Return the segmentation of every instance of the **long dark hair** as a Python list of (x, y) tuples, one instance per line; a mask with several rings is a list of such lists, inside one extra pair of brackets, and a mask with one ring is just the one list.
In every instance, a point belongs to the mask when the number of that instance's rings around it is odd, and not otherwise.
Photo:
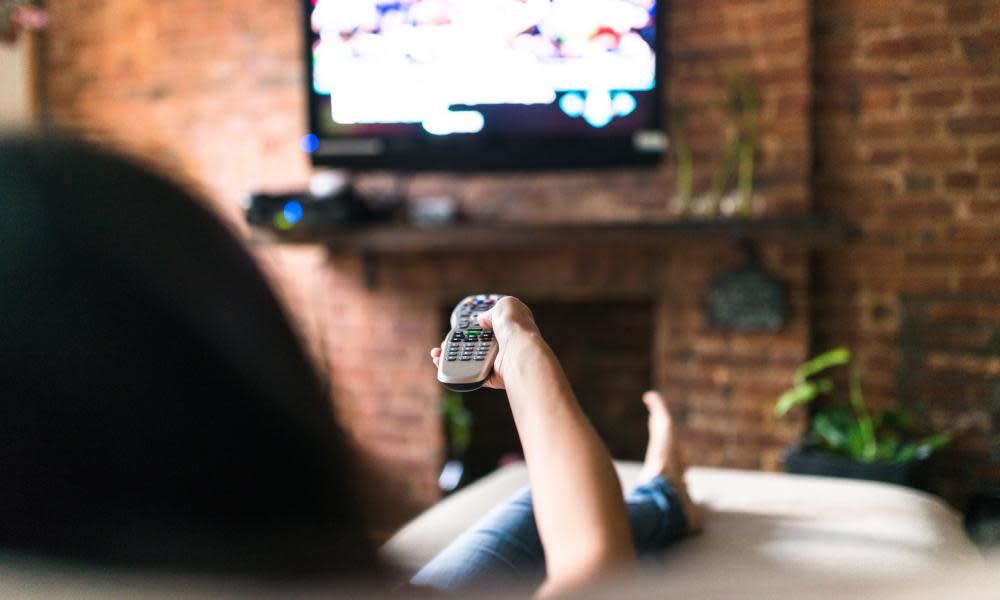
[(365, 542), (352, 488), (351, 462), (321, 382), (268, 284), (237, 238), (181, 186), (118, 154), (81, 142), (48, 136), (44, 139), (0, 139), (0, 550), (126, 567), (247, 574), (269, 577), (322, 576), (364, 572), (374, 566), (373, 553)]

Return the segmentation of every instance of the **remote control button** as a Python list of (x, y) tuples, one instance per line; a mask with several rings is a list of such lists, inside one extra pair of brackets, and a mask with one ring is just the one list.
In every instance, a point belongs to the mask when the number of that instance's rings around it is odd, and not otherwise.
[(467, 362), (472, 360), (471, 357), (469, 357), (463, 356), (461, 359), (462, 362)]
[(457, 359), (457, 357), (456, 357), (451, 356), (447, 357), (447, 362), (455, 362)]

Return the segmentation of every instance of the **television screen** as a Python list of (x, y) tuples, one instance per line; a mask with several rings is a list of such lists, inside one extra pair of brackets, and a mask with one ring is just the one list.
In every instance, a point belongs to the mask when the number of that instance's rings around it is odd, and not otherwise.
[(309, 30), (310, 133), (301, 142), (315, 163), (338, 166), (407, 169), (522, 168), (656, 162), (665, 149), (658, 67), (659, 17), (655, 0), (310, 0), (305, 3)]

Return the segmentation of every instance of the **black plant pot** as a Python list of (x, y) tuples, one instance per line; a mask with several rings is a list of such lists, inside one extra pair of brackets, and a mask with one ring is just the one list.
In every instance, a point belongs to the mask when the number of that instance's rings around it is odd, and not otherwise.
[(904, 464), (872, 463), (861, 462), (845, 457), (833, 455), (796, 445), (789, 449), (785, 455), (785, 469), (788, 473), (869, 480), (906, 486), (915, 487), (915, 471), (918, 461), (914, 461)]

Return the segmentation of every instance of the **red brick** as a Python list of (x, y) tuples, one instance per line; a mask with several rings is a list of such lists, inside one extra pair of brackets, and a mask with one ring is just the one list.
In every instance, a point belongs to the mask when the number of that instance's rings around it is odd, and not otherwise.
[(964, 171), (966, 172), (955, 172), (947, 174), (945, 178), (945, 187), (952, 190), (968, 190), (976, 188), (979, 182), (979, 177), (977, 173)]
[(898, 220), (924, 220), (950, 217), (954, 216), (954, 205), (946, 199), (940, 199), (932, 199), (912, 200), (886, 205), (884, 209), (886, 215)]
[(906, 264), (922, 268), (931, 268), (980, 267), (987, 263), (989, 257), (980, 251), (962, 252), (936, 250), (930, 251), (915, 251), (907, 253), (905, 259)]
[(988, 321), (1000, 323), (1000, 303), (994, 304), (989, 304), (973, 302), (964, 302), (960, 303), (936, 303), (927, 309), (927, 315), (931, 320), (940, 321)]
[(948, 239), (957, 244), (971, 244), (981, 246), (987, 246), (991, 247), (1000, 244), (1000, 228), (988, 226), (968, 226), (960, 227), (956, 226), (951, 229)]
[(956, 117), (948, 120), (948, 130), (952, 133), (960, 135), (978, 135), (995, 134), (1000, 132), (1000, 115), (979, 115), (973, 116)]
[(892, 165), (900, 162), (903, 155), (902, 151), (895, 149), (882, 149), (872, 151), (868, 158), (867, 163), (874, 166), (883, 166)]
[(907, 28), (913, 28), (936, 24), (941, 21), (941, 11), (939, 6), (910, 6), (901, 10), (900, 19), (903, 26)]
[(900, 100), (900, 94), (897, 90), (887, 89), (873, 89), (862, 93), (861, 107), (866, 111), (872, 111), (892, 109), (898, 107)]
[(954, 163), (965, 158), (967, 152), (964, 146), (956, 144), (951, 143), (947, 144), (914, 144), (909, 147), (908, 156), (910, 163), (915, 166), (933, 166)]
[(972, 93), (973, 102), (978, 105), (984, 106), (988, 106), (1000, 104), (1000, 84), (993, 84), (989, 85), (985, 85), (973, 88)]
[(994, 195), (990, 197), (987, 195), (973, 198), (969, 203), (970, 210), (973, 216), (980, 217), (987, 217), (989, 216), (1000, 217), (1000, 196)]
[(959, 103), (964, 98), (964, 91), (960, 89), (950, 88), (917, 92), (913, 92), (910, 97), (912, 106), (916, 108), (944, 108), (951, 107)]
[(1000, 48), (1000, 28), (993, 28), (995, 29), (982, 30), (972, 35), (961, 36), (962, 45), (966, 47), (966, 54), (969, 54), (969, 49), (976, 51), (981, 51), (994, 50)]
[(953, 49), (954, 41), (948, 34), (909, 34), (891, 38), (873, 41), (866, 46), (865, 52), (868, 57), (892, 59), (896, 60), (915, 57), (925, 57), (929, 55), (945, 53)]
[(973, 24), (979, 22), (985, 14), (984, 6), (982, 2), (954, 2), (949, 5), (947, 11), (947, 18), (949, 23), (955, 25), (960, 25)]
[(978, 164), (995, 164), (1000, 163), (1000, 144), (983, 147), (976, 152), (976, 159)]

